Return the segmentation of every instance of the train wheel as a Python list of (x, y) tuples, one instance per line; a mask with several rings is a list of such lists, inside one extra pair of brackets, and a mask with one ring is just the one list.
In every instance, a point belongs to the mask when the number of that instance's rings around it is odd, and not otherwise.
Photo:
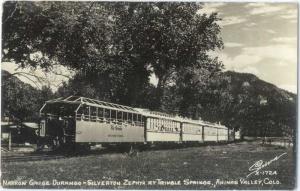
[(64, 145), (64, 140), (60, 137), (57, 136), (51, 140), (50, 143), (50, 148), (54, 151), (63, 150), (63, 148), (65, 144)]

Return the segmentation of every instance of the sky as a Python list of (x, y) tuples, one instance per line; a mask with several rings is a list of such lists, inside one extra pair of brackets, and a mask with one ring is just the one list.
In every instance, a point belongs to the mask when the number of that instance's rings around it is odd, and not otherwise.
[(297, 17), (298, 15), (296, 3), (206, 3), (203, 9), (198, 12), (210, 14), (208, 13), (217, 12), (222, 21), (218, 22), (222, 26), (221, 34), (224, 44), (224, 49), (213, 53), (214, 55), (218, 56), (225, 66), (225, 70), (232, 70), (237, 72), (250, 73), (257, 75), (260, 79), (274, 84), (279, 87), (295, 93), (297, 92)]
[[(198, 13), (204, 13), (209, 14), (216, 11), (222, 20), (218, 22), (222, 28), (220, 33), (224, 43), (224, 49), (213, 52), (211, 56), (218, 56), (225, 66), (225, 70), (232, 70), (237, 72), (250, 73), (257, 75), (261, 79), (271, 83), (283, 89), (296, 93), (297, 91), (297, 17), (298, 15), (296, 3), (239, 3), (227, 2), (217, 3), (205, 3)], [(62, 82), (69, 79), (61, 75), (56, 75), (55, 73), (71, 74), (65, 67), (59, 67), (53, 72), (44, 73), (40, 70), (33, 71), (26, 69), (27, 72), (35, 73), (37, 76), (41, 76), (45, 80), (38, 84), (42, 85), (45, 83), (50, 85), (54, 92)], [(15, 64), (11, 63), (1, 63), (2, 69), (14, 72), (17, 68)], [(25, 77), (19, 76), (21, 80), (36, 86), (33, 82), (29, 80)], [(155, 76), (150, 76), (150, 82), (154, 84), (158, 82)]]

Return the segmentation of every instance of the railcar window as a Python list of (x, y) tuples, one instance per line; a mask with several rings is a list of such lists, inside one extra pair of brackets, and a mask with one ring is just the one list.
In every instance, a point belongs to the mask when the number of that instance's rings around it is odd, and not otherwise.
[(152, 119), (152, 127), (153, 129), (157, 129), (156, 124), (155, 118), (154, 120), (152, 117), (151, 121)]
[(84, 118), (82, 119), (86, 120), (90, 120), (89, 119), (90, 115), (89, 117), (90, 111), (90, 107), (88, 106), (83, 106), (83, 112)]
[(143, 124), (143, 120), (141, 115), (139, 115), (139, 121), (141, 127)]
[(99, 118), (103, 118), (104, 116), (104, 109), (102, 108), (98, 108), (98, 116)]
[(132, 113), (128, 113), (128, 121), (131, 122), (132, 120)]
[(133, 114), (133, 121), (135, 125), (137, 121), (137, 114)]
[(96, 120), (97, 112), (96, 107), (90, 107), (91, 116), (91, 120)]
[(157, 119), (160, 125), (159, 124), (159, 129), (162, 130), (164, 129), (164, 121), (159, 119)]
[(91, 115), (94, 116), (96, 116), (96, 107), (92, 107), (94, 106), (90, 107), (91, 111)]
[(79, 119), (83, 120), (84, 116), (83, 115), (83, 107), (80, 107), (77, 112), (77, 119)]
[(122, 113), (124, 112), (120, 111), (117, 111), (117, 118), (120, 122), (122, 119)]
[(83, 107), (80, 107), (77, 112), (77, 114), (83, 114)]
[(116, 120), (117, 115), (116, 114), (117, 111), (115, 110), (111, 110), (111, 118), (112, 120)]
[(127, 112), (123, 112), (123, 121), (127, 121), (128, 115), (128, 113)]
[(84, 115), (89, 115), (89, 108), (91, 107), (87, 106), (84, 106), (83, 113), (84, 111)]
[(104, 112), (104, 116), (107, 120), (110, 119), (110, 110), (109, 109), (105, 109)]
[(141, 115), (137, 114), (136, 122), (139, 127), (141, 123), (140, 116)]

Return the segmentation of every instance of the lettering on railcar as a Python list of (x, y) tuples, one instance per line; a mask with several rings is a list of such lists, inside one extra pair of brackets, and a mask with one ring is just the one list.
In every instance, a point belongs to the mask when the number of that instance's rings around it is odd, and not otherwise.
[(109, 134), (108, 137), (123, 137), (123, 135), (118, 135), (114, 134), (114, 135)]
[(122, 131), (123, 130), (122, 125), (114, 124), (111, 125), (111, 130), (120, 131)]

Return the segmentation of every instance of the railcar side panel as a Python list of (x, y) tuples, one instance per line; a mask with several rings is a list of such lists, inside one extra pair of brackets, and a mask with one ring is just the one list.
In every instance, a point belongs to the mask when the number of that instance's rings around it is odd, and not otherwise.
[(113, 143), (116, 142), (144, 142), (144, 130), (143, 126), (138, 126), (126, 123), (117, 123), (107, 122), (109, 123), (103, 122), (99, 122), (81, 121), (77, 120), (79, 121), (76, 121), (76, 132), (75, 141), (83, 143), (84, 142), (106, 143), (109, 142)]
[(217, 142), (218, 140), (218, 132), (217, 128), (208, 126), (205, 126), (204, 129), (204, 139), (205, 143), (207, 141), (212, 141)]
[(182, 138), (183, 141), (197, 141), (202, 142), (203, 141), (202, 136), (203, 135), (195, 134), (189, 134), (183, 133)]
[(218, 141), (228, 141), (228, 129), (219, 128), (218, 131)]
[(187, 123), (183, 123), (182, 128), (183, 133), (182, 134), (182, 141), (197, 141), (201, 142), (203, 141), (202, 132), (202, 126), (198, 124)]
[(180, 135), (179, 131), (178, 133), (167, 132), (155, 131), (147, 131), (147, 141), (150, 142), (179, 142), (180, 140)]

